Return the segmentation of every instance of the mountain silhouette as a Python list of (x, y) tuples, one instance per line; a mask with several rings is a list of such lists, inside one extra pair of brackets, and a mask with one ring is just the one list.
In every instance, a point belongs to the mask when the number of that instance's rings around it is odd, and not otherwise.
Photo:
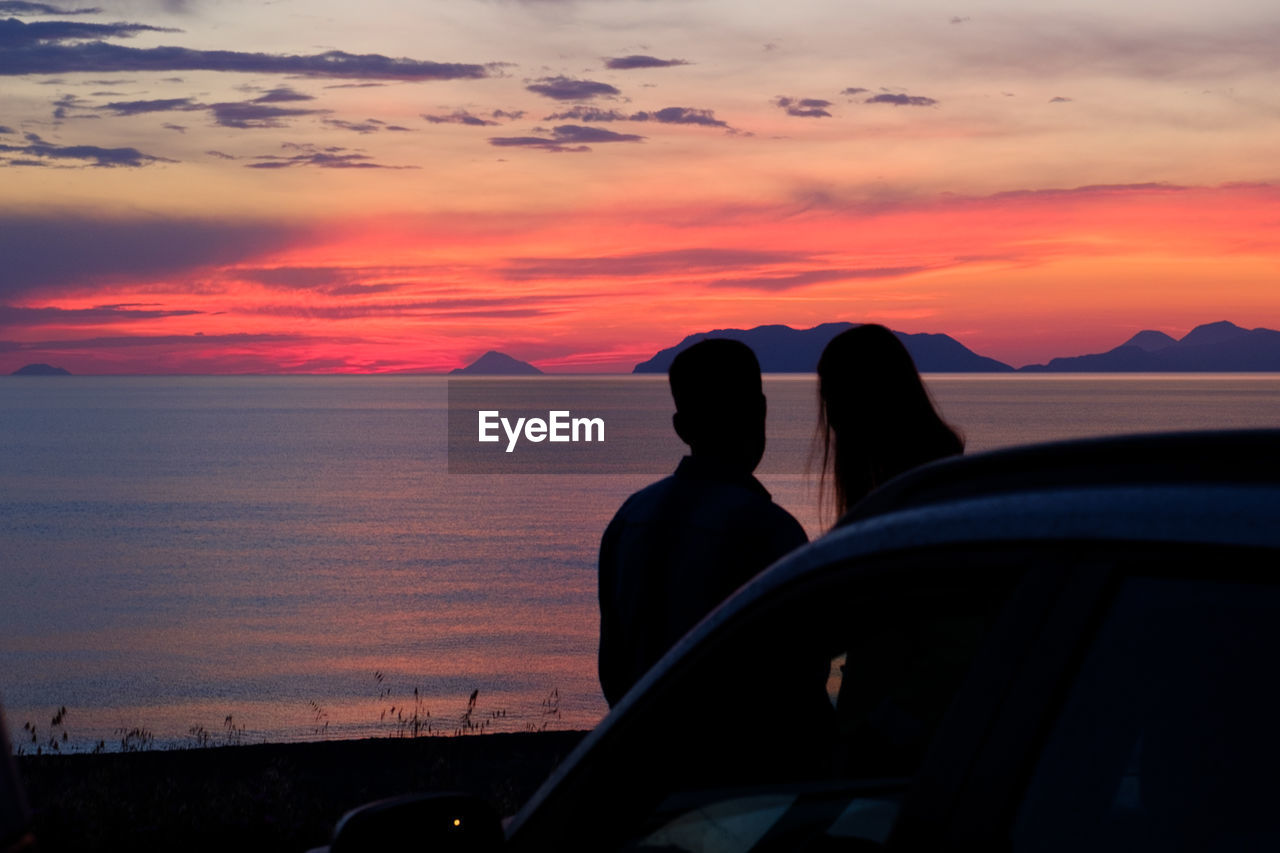
[(1261, 328), (1247, 330), (1226, 320), (1197, 326), (1181, 339), (1176, 340), (1161, 332), (1147, 330), (1139, 333), (1124, 344), (1106, 352), (1051, 360), (1047, 365), (1030, 365), (1019, 369), (1030, 372), (1280, 372), (1280, 331)]
[[(783, 325), (766, 325), (747, 330), (737, 329), (723, 329), (689, 335), (677, 345), (662, 350), (649, 359), (636, 365), (633, 373), (661, 373), (667, 371), (676, 354), (694, 343), (707, 338), (728, 338), (746, 343), (755, 352), (764, 373), (811, 373), (815, 371), (818, 359), (826, 344), (836, 335), (858, 324), (844, 322), (823, 324), (810, 329), (799, 330)], [(941, 334), (910, 334), (894, 332), (906, 347), (920, 372), (1008, 372), (1014, 369), (1009, 365), (974, 353), (951, 337)]]
[(490, 350), (467, 366), (450, 371), (451, 375), (461, 374), (466, 375), (538, 375), (544, 372), (530, 364), (500, 352)]
[(12, 372), (10, 375), (27, 375), (55, 376), (73, 375), (64, 368), (52, 366), (44, 363), (32, 363), (24, 366)]
[(1147, 352), (1153, 352), (1177, 344), (1178, 340), (1163, 332), (1151, 330), (1145, 330), (1136, 334), (1122, 346), (1135, 346)]

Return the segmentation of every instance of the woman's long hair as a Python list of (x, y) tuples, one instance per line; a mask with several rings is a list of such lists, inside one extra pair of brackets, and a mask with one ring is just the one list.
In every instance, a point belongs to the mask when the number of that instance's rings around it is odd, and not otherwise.
[(821, 512), (829, 479), (838, 518), (873, 489), (897, 475), (929, 461), (963, 452), (964, 443), (960, 434), (940, 418), (905, 346), (891, 331), (882, 325), (868, 324), (848, 329), (829, 341), (818, 363), (819, 413), (816, 440), (822, 447), (822, 479), (819, 490), (819, 507)]

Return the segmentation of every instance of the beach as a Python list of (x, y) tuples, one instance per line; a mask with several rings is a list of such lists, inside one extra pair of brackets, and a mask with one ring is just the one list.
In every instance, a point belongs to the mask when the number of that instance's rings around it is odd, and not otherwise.
[(391, 738), (65, 755), (26, 755), (16, 758), (35, 816), (35, 832), (41, 851), (151, 850), (218, 851), (302, 851), (328, 842), (335, 822), (350, 808), (381, 798), (420, 791), (464, 791), (484, 798), (502, 815), (513, 814), (585, 734), (580, 730), (443, 737)]

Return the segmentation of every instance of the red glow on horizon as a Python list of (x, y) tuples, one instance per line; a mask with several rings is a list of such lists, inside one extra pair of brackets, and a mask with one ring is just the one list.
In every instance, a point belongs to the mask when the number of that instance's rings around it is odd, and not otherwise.
[(949, 333), (977, 352), (1017, 365), (1110, 348), (1144, 327), (1180, 334), (1198, 323), (1228, 319), (1246, 326), (1280, 326), (1280, 306), (1275, 298), (1280, 245), (1274, 225), (1280, 211), (1280, 190), (1266, 185), (1184, 189), (1157, 186), (1011, 194), (862, 209), (836, 205), (797, 212), (770, 210), (648, 212), (643, 216), (598, 211), (517, 221), (511, 217), (381, 221), (319, 228), (308, 245), (287, 246), (261, 258), (176, 279), (90, 282), (65, 295), (28, 295), (7, 320), (3, 336), (14, 344), (0, 358), (5, 373), (31, 361), (58, 364), (76, 373), (357, 373), (446, 372), (494, 348), (553, 372), (617, 372), (697, 331), (778, 323), (804, 328), (830, 321), (883, 322), (902, 331)]

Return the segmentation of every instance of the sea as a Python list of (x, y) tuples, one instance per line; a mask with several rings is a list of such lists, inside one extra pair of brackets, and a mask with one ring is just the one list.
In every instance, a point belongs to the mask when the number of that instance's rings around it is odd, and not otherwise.
[[(449, 380), (436, 376), (75, 377), (0, 377), (0, 695), (14, 749), (26, 752), (124, 750), (325, 739), (591, 728), (607, 711), (596, 680), (596, 557), (600, 535), (615, 509), (630, 493), (675, 468), (682, 446), (665, 428), (632, 453), (652, 460), (652, 466), (479, 473), (449, 462)], [(1280, 374), (927, 375), (926, 381), (941, 411), (966, 437), (967, 452), (1073, 437), (1213, 428), (1280, 427)], [(817, 383), (812, 375), (768, 375), (769, 446), (757, 476), (815, 538), (823, 532), (813, 451)], [(669, 418), (669, 393), (663, 376), (556, 377), (586, 394), (606, 393)]]

